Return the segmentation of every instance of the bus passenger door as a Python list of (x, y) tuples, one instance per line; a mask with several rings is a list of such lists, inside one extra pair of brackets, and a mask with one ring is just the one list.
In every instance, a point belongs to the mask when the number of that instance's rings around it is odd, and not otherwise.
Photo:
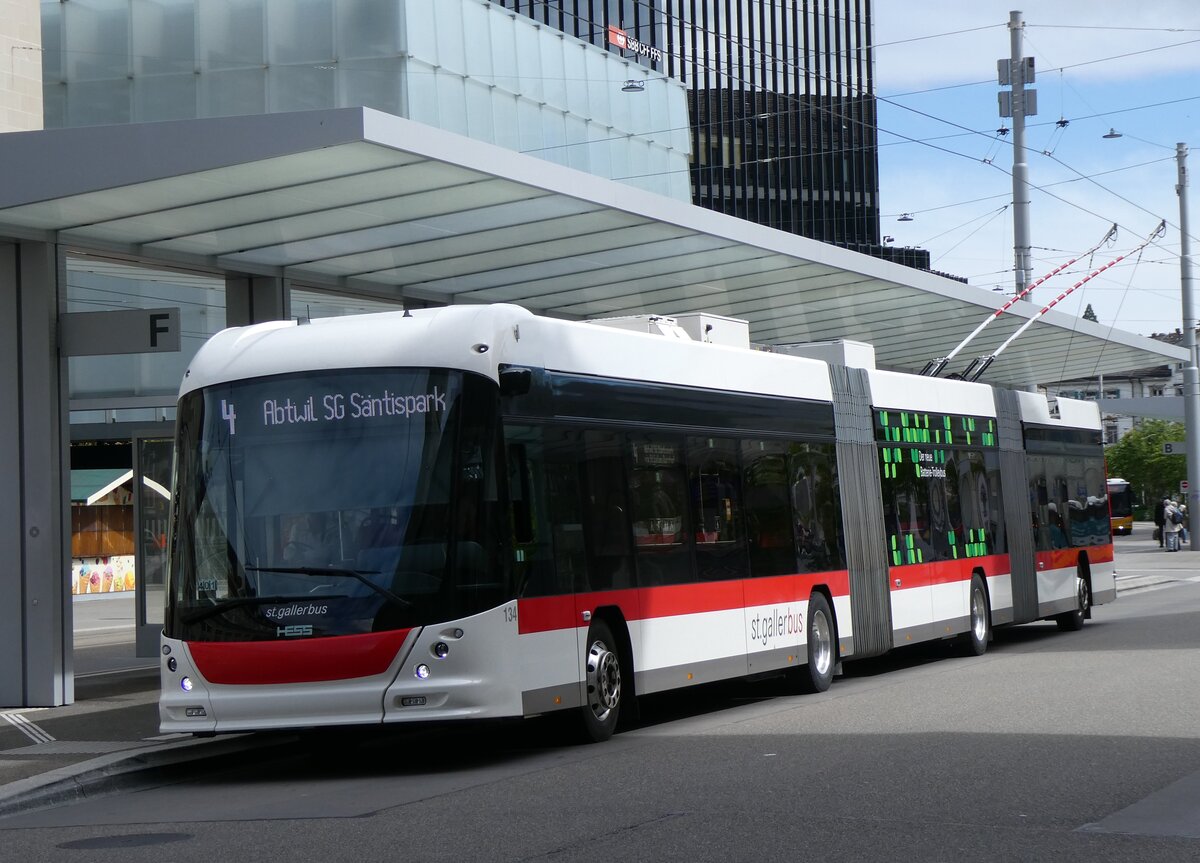
[(579, 432), (554, 426), (506, 425), (505, 436), (509, 504), (512, 528), (512, 562), (518, 598), (518, 667), (524, 712), (530, 714), (578, 705), (580, 669), (574, 589), (586, 565), (579, 473)]

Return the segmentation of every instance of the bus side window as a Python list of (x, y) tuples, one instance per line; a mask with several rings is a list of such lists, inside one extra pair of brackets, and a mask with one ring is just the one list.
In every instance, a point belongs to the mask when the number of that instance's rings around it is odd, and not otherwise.
[(742, 457), (748, 542), (751, 575), (755, 577), (796, 573), (798, 568), (787, 462), (788, 442), (747, 440), (742, 442)]
[(631, 529), (626, 489), (626, 473), (622, 452), (625, 437), (615, 432), (588, 430), (583, 434), (584, 452), (583, 462), (585, 485), (584, 495), (585, 537), (588, 566), (576, 583), (576, 590), (600, 590), (634, 587), (631, 541)]
[(711, 438), (688, 438), (686, 442), (689, 488), (695, 524), (694, 534), (697, 573), (700, 580), (740, 579), (747, 576), (747, 560), (744, 535), (737, 445), (735, 441)]
[(991, 554), (1004, 553), (1007, 549), (1007, 539), (1002, 492), (1003, 484), (999, 452), (994, 450), (985, 451), (980, 464), (973, 466), (973, 470), (981, 474), (977, 484), (980, 486), (981, 515), (988, 530), (988, 549)]
[(930, 541), (931, 536), (929, 499), (930, 489), (928, 483), (917, 478), (912, 466), (915, 462), (912, 448), (883, 446), (880, 451), (881, 487), (885, 526), (886, 556), (891, 566), (928, 563), (934, 559), (935, 553)]
[(795, 526), (796, 553), (801, 573), (845, 568), (842, 537), (840, 501), (838, 497), (836, 455), (833, 445), (814, 443), (794, 443), (788, 459), (792, 510)]
[(1035, 551), (1046, 551), (1052, 548), (1049, 530), (1049, 510), (1050, 496), (1046, 480), (1046, 458), (1040, 455), (1027, 455), (1027, 463), (1033, 542)]
[[(966, 524), (974, 525), (974, 520), (964, 523), (962, 500), (960, 495), (961, 487), (959, 476), (959, 466), (954, 452), (948, 452), (945, 466), (946, 475), (943, 485), (946, 504), (945, 547), (949, 552), (948, 557), (954, 559), (963, 556), (962, 544), (968, 541)], [(969, 465), (963, 453), (964, 463), (969, 472)]]
[(577, 433), (555, 428), (532, 426), (509, 426), (505, 431), (509, 497), (513, 539), (513, 564), (519, 596), (540, 596), (570, 593), (584, 568), (581, 508), (578, 477)]
[(633, 531), (636, 550), (638, 584), (642, 587), (683, 583), (694, 579), (689, 555), (691, 523), (688, 511), (687, 484), (680, 441), (674, 438), (655, 436), (631, 435), (629, 484)]

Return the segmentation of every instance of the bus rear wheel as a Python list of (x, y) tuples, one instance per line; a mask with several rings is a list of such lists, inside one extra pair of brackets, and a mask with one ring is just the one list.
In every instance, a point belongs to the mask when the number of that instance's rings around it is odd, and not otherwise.
[(1077, 588), (1076, 592), (1077, 606), (1075, 610), (1058, 615), (1054, 618), (1059, 631), (1077, 631), (1082, 629), (1091, 604), (1090, 589), (1086, 579), (1081, 575), (1077, 574)]
[(615, 639), (609, 626), (601, 619), (592, 623), (588, 633), (585, 666), (586, 701), (581, 710), (584, 738), (585, 742), (602, 742), (611, 738), (617, 725), (623, 696), (622, 671)]
[(968, 655), (980, 656), (986, 652), (990, 635), (990, 610), (987, 595), (982, 578), (977, 574), (972, 577), (970, 592), (970, 612), (969, 629), (963, 636), (964, 652)]
[(807, 663), (803, 668), (795, 669), (792, 674), (796, 687), (803, 693), (816, 693), (828, 690), (832, 682), (836, 665), (836, 631), (834, 618), (827, 600), (823, 594), (814, 592), (809, 601), (807, 619)]

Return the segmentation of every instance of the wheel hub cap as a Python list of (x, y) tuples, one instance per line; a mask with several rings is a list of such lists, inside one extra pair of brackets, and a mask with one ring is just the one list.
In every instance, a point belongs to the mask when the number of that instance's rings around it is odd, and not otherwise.
[(611, 711), (619, 705), (621, 692), (620, 666), (617, 655), (608, 649), (604, 643), (597, 641), (590, 647), (587, 666), (587, 679), (589, 703), (593, 712), (597, 718), (603, 721)]

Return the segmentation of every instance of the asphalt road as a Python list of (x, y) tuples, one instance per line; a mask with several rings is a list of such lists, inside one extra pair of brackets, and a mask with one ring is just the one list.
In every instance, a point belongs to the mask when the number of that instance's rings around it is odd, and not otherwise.
[[(641, 722), (602, 746), (568, 746), (547, 723), (381, 734), (326, 735), (268, 750), (244, 763), (210, 761), (149, 776), (142, 787), (0, 822), (0, 860), (264, 860), (689, 860), (913, 860), (1200, 861), (1200, 582), (1178, 580), (1124, 594), (1116, 604), (1099, 608), (1081, 633), (1059, 633), (1053, 625), (1037, 624), (1000, 631), (984, 658), (959, 658), (940, 645), (901, 650), (881, 660), (847, 664), (847, 675), (821, 696), (791, 696), (779, 680), (719, 685), (647, 701)], [(1126, 539), (1121, 566), (1190, 577), (1192, 555), (1163, 553)]]

